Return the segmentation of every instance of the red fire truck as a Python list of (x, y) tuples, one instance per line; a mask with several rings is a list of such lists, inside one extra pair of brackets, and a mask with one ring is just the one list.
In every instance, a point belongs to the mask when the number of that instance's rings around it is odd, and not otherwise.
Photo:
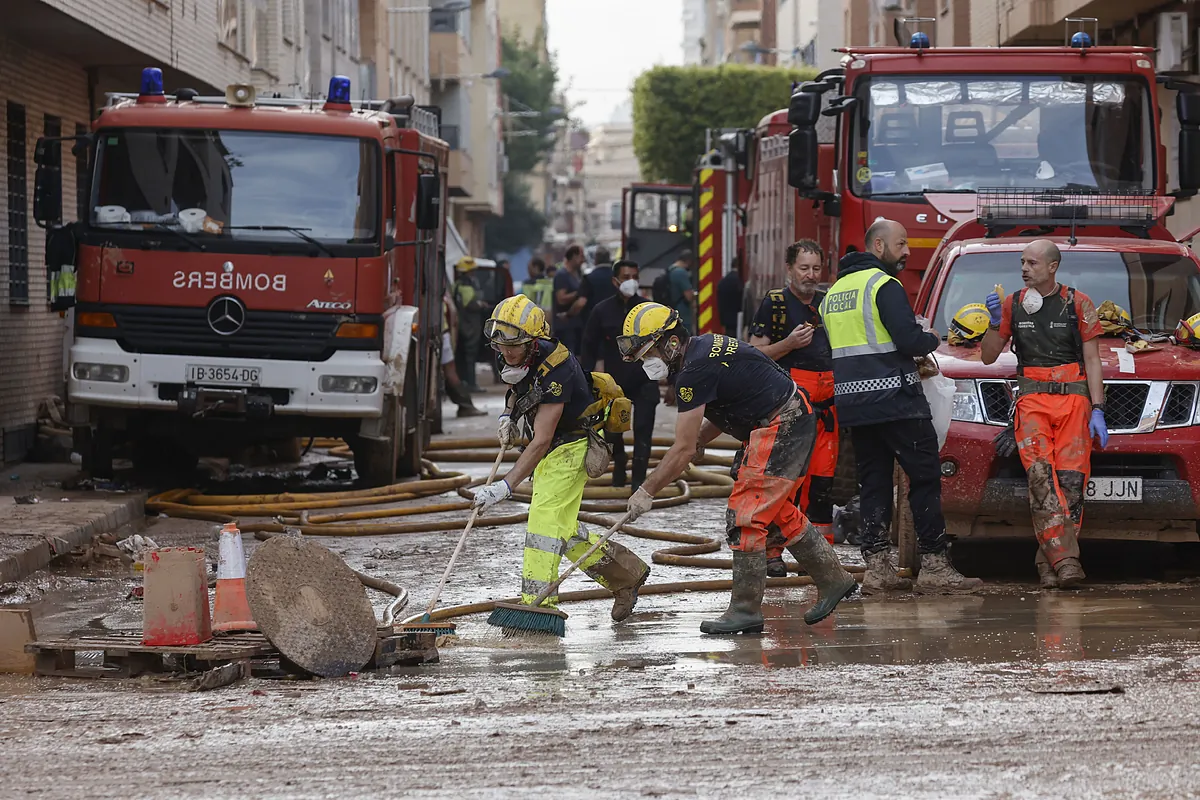
[[(1166, 169), (1155, 106), (1154, 50), (1148, 48), (1091, 46), (1090, 36), (1079, 30), (1067, 46), (1007, 48), (930, 48), (927, 35), (916, 32), (909, 47), (845, 48), (842, 66), (823, 73), (794, 93), (786, 115), (789, 133), (779, 112), (765, 119), (760, 133), (761, 156), (758, 177), (787, 170), (788, 183), (800, 191), (795, 201), (796, 233), (813, 235), (831, 251), (831, 266), (845, 253), (861, 247), (865, 230), (878, 216), (896, 220), (907, 227), (911, 256), (900, 278), (913, 298), (931, 256), (953, 221), (926, 200), (926, 193), (962, 194), (964, 208), (973, 210), (976, 189), (997, 186), (1025, 186), (1047, 189), (1088, 188), (1100, 191), (1164, 191)], [(750, 246), (751, 282), (762, 273), (773, 277), (753, 293), (778, 285), (772, 252)], [(790, 141), (786, 149), (778, 138), (786, 132)]]
[(136, 466), (146, 470), (191, 466), (201, 454), (221, 455), (258, 443), (303, 436), (343, 436), (352, 446), (361, 482), (377, 486), (417, 472), (436, 407), (443, 292), (447, 145), (438, 137), (438, 112), (403, 98), (352, 105), (349, 79), (335, 76), (325, 102), (256, 97), (252, 86), (229, 86), (224, 97), (202, 97), (190, 89), (164, 95), (160, 70), (146, 69), (138, 95), (110, 95), (89, 135), (77, 139), (90, 155), (90, 197), (84, 219), (61, 227), (61, 200), (50, 188), (60, 157), (58, 140), (39, 141), (36, 218), (50, 228), (48, 252), (68, 254), (48, 262), (53, 284), (66, 266), (77, 272), (77, 301), (69, 360), (68, 395), (71, 418), (82, 435), (85, 465), (95, 476), (109, 475), (114, 445), (128, 443)]

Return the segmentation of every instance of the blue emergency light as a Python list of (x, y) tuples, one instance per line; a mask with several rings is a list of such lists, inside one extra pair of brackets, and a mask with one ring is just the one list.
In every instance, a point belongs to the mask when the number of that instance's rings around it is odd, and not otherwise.
[(1078, 31), (1070, 37), (1070, 46), (1083, 49), (1092, 46), (1092, 39), (1090, 35), (1084, 31)]
[(143, 69), (141, 80), (141, 86), (140, 95), (145, 96), (160, 96), (164, 95), (163, 84), (163, 78), (161, 69), (153, 67)]
[(344, 104), (350, 104), (350, 99), (351, 83), (349, 78), (345, 76), (333, 76), (330, 81), (327, 98), (329, 103)]
[(919, 31), (911, 35), (910, 44), (910, 48), (917, 49), (926, 49), (930, 48), (930, 39), (926, 33)]

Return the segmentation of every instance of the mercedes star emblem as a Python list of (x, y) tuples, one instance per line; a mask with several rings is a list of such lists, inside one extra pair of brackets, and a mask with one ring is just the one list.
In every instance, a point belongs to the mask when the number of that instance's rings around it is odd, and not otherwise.
[(242, 328), (246, 320), (246, 309), (243, 303), (236, 298), (227, 296), (218, 298), (211, 303), (207, 312), (207, 321), (213, 331), (219, 335), (226, 336), (234, 334)]

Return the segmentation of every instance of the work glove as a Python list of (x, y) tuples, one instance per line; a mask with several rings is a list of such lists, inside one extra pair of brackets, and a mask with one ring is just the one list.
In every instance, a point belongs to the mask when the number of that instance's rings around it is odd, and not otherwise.
[(1015, 437), (1015, 430), (1012, 422), (999, 434), (993, 439), (993, 443), (996, 454), (1000, 457), (1005, 458), (1010, 457), (1017, 451), (1017, 445)]
[(506, 480), (501, 480), (481, 487), (474, 496), (473, 505), (485, 512), (498, 503), (511, 497), (511, 489)]
[(826, 432), (836, 432), (836, 423), (832, 406), (827, 405), (815, 407), (818, 422)]
[(1103, 410), (1099, 408), (1092, 408), (1089, 424), (1089, 433), (1091, 437), (1099, 440), (1099, 445), (1101, 449), (1107, 446), (1108, 436), (1107, 426)]
[(499, 444), (504, 448), (511, 448), (517, 438), (517, 425), (507, 413), (500, 416), (497, 433)]
[(988, 310), (990, 317), (990, 322), (992, 326), (1000, 326), (1002, 319), (1002, 302), (999, 296), (996, 292), (990, 292), (985, 299), (985, 304)]
[(627, 511), (629, 515), (628, 521), (632, 522), (652, 508), (653, 497), (642, 488), (640, 486), (630, 497), (627, 504)]

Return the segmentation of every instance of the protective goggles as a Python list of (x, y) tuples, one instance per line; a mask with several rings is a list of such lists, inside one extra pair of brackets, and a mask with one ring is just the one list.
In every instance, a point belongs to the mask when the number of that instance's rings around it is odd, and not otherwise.
[(530, 342), (533, 337), (528, 333), (513, 324), (494, 319), (488, 319), (484, 325), (484, 335), (492, 343), (498, 345), (518, 345)]
[(653, 335), (640, 335), (618, 336), (616, 340), (618, 350), (623, 360), (627, 362), (640, 361), (656, 343), (661, 336), (661, 332)]

